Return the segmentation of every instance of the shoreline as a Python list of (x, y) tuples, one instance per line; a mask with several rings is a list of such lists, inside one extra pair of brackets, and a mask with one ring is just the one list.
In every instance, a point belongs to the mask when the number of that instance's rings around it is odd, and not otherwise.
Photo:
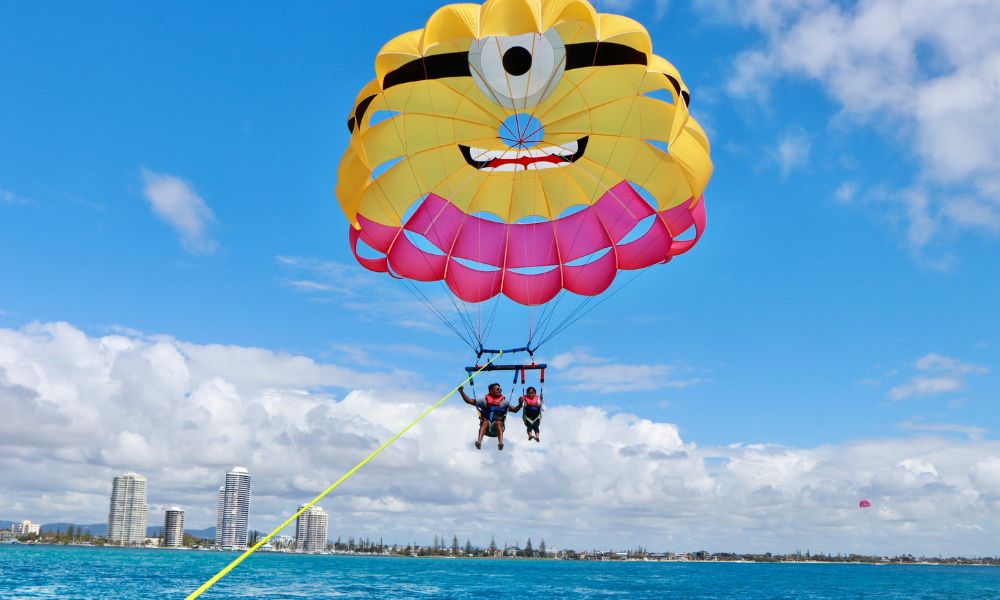
[[(303, 552), (277, 551), (259, 551), (254, 554), (272, 555), (346, 557), (401, 559), (487, 560), (496, 561), (568, 562), (573, 563), (659, 563), (682, 564), (759, 564), (790, 565), (794, 564), (878, 566), (926, 566), (949, 567), (1000, 567), (996, 564), (967, 562), (895, 561), (877, 562), (867, 561), (785, 560), (727, 560), (693, 559), (657, 559), (635, 558), (607, 559), (554, 557), (550, 558), (530, 557), (521, 557), (417, 555), (349, 552), (342, 551), (330, 552)], [(192, 548), (138, 547), (86, 544), (70, 544), (35, 542), (19, 542), (15, 544), (0, 544), (0, 548), (10, 546), (68, 548), (93, 548), (100, 549), (156, 551), (187, 551), (211, 553), (242, 553), (238, 550), (219, 550), (204, 548)]]

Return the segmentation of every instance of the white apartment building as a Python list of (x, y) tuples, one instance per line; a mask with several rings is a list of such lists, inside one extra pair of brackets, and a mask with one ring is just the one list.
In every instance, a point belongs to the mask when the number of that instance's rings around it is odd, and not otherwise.
[(41, 525), (28, 520), (23, 520), (19, 523), (12, 523), (11, 530), (15, 537), (20, 536), (25, 536), (34, 533), (36, 536), (40, 534), (40, 529)]
[(132, 472), (114, 477), (109, 509), (107, 541), (112, 544), (129, 545), (144, 545), (146, 540), (148, 514), (147, 495), (147, 483), (145, 477)]
[(184, 523), (185, 512), (177, 506), (172, 506), (165, 511), (162, 547), (177, 548), (183, 546)]
[[(313, 506), (301, 514), (296, 521), (296, 549), (302, 551), (320, 551), (326, 549), (328, 534), (328, 516), (320, 506)], [(303, 505), (298, 508), (302, 510)]]
[(217, 509), (216, 546), (225, 549), (245, 549), (248, 544), (248, 528), (251, 494), (251, 477), (249, 471), (244, 467), (238, 466), (226, 473), (225, 485), (219, 488)]

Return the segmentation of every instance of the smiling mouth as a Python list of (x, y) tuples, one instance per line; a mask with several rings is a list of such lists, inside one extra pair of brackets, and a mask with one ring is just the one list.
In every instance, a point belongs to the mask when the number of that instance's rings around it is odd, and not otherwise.
[(524, 149), (489, 150), (461, 145), (459, 148), (466, 162), (478, 170), (487, 172), (498, 171), (535, 170), (562, 167), (577, 161), (583, 156), (590, 136), (585, 136), (577, 140), (561, 146), (549, 146)]

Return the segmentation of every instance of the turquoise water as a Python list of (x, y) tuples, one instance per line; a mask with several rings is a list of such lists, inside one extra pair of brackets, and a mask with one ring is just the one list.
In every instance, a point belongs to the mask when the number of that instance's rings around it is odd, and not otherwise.
[[(259, 554), (250, 558), (201, 598), (526, 598), (529, 594), (538, 598), (592, 598), (737, 599), (746, 600), (783, 599), (810, 600), (847, 598), (871, 600), (960, 599), (1000, 599), (1000, 568), (981, 567), (809, 564), (584, 562), (515, 560), (437, 559)], [(0, 598), (183, 598), (237, 555), (231, 553), (46, 546), (0, 546)]]

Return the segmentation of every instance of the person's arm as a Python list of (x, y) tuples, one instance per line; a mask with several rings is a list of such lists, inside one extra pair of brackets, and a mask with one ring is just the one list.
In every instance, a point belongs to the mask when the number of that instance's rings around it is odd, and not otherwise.
[(462, 397), (465, 403), (475, 406), (476, 402), (474, 398), (470, 398), (466, 393), (463, 386), (459, 386), (458, 390)]
[(509, 412), (516, 413), (522, 408), (523, 404), (523, 399), (519, 398), (517, 406), (509, 408)]

